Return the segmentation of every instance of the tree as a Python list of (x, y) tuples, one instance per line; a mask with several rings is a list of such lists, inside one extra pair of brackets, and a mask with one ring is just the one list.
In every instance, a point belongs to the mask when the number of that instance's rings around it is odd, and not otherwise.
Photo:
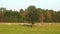
[(22, 9), (21, 8), (19, 12), (21, 16), (20, 20), (21, 22), (25, 22), (26, 21), (25, 18), (26, 11), (25, 11)]
[(59, 11), (57, 12), (56, 13), (56, 22), (60, 22), (60, 11)]
[(41, 8), (37, 8), (37, 12), (39, 16), (40, 17), (39, 22), (43, 23), (44, 15), (43, 17), (42, 9)]
[(51, 21), (54, 22), (56, 21), (56, 12), (52, 10), (49, 10), (49, 11), (51, 14)]
[(35, 6), (29, 6), (27, 9), (27, 21), (31, 22), (32, 24), (32, 25), (39, 20), (39, 16), (37, 10)]
[(0, 22), (4, 21), (3, 20), (4, 15), (3, 10), (4, 9), (0, 8)]
[(13, 14), (12, 10), (6, 10), (6, 12), (4, 12), (4, 18), (5, 16), (4, 21), (7, 22), (11, 22), (12, 21), (11, 17), (12, 19), (12, 14)]
[(47, 9), (46, 9), (44, 13), (44, 22), (51, 22), (52, 21), (51, 17), (52, 19), (50, 11)]

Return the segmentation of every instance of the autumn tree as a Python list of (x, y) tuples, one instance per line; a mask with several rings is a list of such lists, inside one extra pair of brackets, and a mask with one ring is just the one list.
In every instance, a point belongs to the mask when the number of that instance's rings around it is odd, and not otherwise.
[(37, 13), (39, 16), (39, 22), (43, 23), (43, 19), (44, 19), (43, 13), (41, 8), (37, 8)]

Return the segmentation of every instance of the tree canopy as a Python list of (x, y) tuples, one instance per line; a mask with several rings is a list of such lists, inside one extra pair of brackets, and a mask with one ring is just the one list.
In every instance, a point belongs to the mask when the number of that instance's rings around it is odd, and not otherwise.
[(59, 22), (60, 22), (60, 11), (59, 10), (57, 11), (45, 9), (37, 8), (34, 6), (28, 6), (30, 7), (26, 7), (28, 8), (24, 10), (25, 9), (20, 9), (20, 11), (14, 11), (16, 10), (12, 11), (14, 10), (9, 10), (5, 8), (1, 7), (3, 8), (0, 8), (0, 22), (20, 22), (18, 23), (22, 22), (24, 23), (25, 22), (29, 22), (27, 23), (31, 22), (33, 24), (36, 22), (56, 22), (54, 23)]

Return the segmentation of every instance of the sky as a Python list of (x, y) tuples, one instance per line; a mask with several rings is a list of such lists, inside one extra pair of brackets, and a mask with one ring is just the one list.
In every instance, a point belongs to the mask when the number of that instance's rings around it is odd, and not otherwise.
[(56, 10), (60, 10), (60, 0), (0, 0), (0, 7), (3, 7), (9, 9), (18, 10), (22, 8), (22, 9), (26, 9), (28, 6), (33, 5), (37, 7), (37, 8), (48, 9)]

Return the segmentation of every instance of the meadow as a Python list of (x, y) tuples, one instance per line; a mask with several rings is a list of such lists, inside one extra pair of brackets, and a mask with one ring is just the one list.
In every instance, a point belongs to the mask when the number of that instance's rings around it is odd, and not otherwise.
[(19, 24), (1, 24), (0, 22), (0, 34), (60, 34), (60, 23), (44, 23), (39, 26), (39, 25), (31, 27), (29, 26), (23, 26)]

